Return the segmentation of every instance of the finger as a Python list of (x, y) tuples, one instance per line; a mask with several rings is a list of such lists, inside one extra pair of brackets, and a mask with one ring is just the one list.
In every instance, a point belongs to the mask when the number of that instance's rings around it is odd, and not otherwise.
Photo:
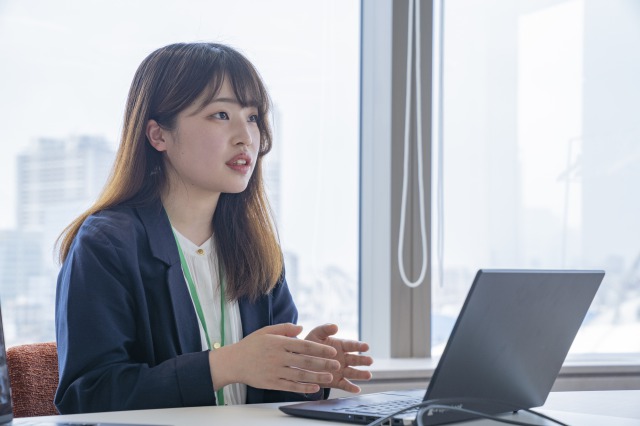
[(318, 392), (320, 389), (320, 385), (313, 383), (303, 383), (288, 381), (290, 380), (281, 379), (276, 382), (272, 388), (275, 390), (285, 391), (299, 393), (303, 393), (310, 394)]
[(337, 354), (337, 350), (330, 346), (307, 340), (287, 339), (284, 346), (287, 351), (305, 355), (323, 358), (334, 358)]
[(338, 382), (337, 387), (338, 388), (347, 392), (354, 393), (359, 393), (362, 389), (348, 380), (344, 379), (342, 379), (342, 380)]
[(349, 367), (346, 367), (342, 373), (344, 378), (350, 380), (359, 380), (366, 381), (372, 379), (372, 372), (365, 370), (361, 370)]
[(340, 346), (344, 352), (366, 352), (369, 350), (369, 346), (367, 343), (353, 340), (339, 339), (335, 339), (340, 342)]
[(338, 331), (338, 326), (334, 324), (325, 324), (315, 328), (310, 332), (308, 337), (312, 336), (317, 339), (324, 340), (331, 336), (335, 335)]
[(326, 372), (318, 372), (310, 371), (292, 367), (287, 367), (279, 374), (280, 378), (294, 382), (303, 383), (326, 384), (330, 384), (333, 380), (333, 374)]
[(255, 334), (268, 334), (279, 335), (289, 337), (294, 337), (300, 334), (302, 330), (302, 326), (290, 323), (281, 323), (283, 324), (278, 324), (264, 327), (256, 331)]
[(373, 364), (373, 358), (368, 356), (353, 354), (345, 354), (345, 361), (346, 365), (353, 366), (369, 366)]
[(302, 355), (295, 353), (290, 353), (285, 361), (288, 366), (298, 368), (309, 371), (320, 372), (329, 372), (341, 370), (341, 363), (335, 360)]

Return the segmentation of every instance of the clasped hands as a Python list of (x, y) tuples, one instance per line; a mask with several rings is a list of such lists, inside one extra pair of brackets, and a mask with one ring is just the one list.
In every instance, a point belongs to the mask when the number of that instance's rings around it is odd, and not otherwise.
[(302, 327), (291, 323), (285, 323), (262, 328), (247, 336), (239, 342), (210, 352), (210, 364), (215, 390), (230, 383), (244, 383), (253, 387), (301, 393), (315, 393), (322, 387), (338, 388), (348, 392), (356, 393), (361, 390), (351, 380), (370, 380), (371, 373), (353, 367), (372, 365), (373, 361), (371, 357), (359, 354), (369, 350), (367, 343), (333, 337), (339, 329), (335, 324), (326, 324), (315, 328), (303, 339), (294, 339), (302, 332)]

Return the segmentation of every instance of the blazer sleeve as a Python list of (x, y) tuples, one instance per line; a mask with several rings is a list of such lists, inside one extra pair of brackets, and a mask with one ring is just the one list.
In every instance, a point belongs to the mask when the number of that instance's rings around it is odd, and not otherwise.
[[(148, 331), (147, 302), (141, 280), (135, 243), (131, 248), (114, 236), (111, 230), (104, 232), (104, 227), (95, 227), (88, 221), (81, 227), (59, 275), (56, 299), (56, 327), (60, 373), (60, 382), (55, 398), (55, 405), (62, 414), (71, 413), (209, 405), (215, 404), (207, 352), (199, 352), (179, 354), (160, 360), (154, 355), (153, 340)], [(120, 238), (127, 230), (120, 230)]]

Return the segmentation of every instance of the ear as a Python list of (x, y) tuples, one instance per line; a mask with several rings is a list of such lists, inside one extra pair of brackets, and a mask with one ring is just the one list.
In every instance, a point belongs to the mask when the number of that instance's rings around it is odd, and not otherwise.
[(167, 149), (165, 138), (165, 131), (155, 120), (151, 119), (147, 122), (146, 131), (146, 135), (149, 142), (151, 146), (160, 152), (166, 151)]

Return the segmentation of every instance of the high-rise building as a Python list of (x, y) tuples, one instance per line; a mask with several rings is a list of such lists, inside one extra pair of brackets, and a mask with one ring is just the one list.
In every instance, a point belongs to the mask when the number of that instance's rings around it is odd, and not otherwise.
[(15, 230), (0, 230), (0, 296), (3, 302), (9, 299), (14, 299), (24, 292), (26, 285), (32, 278), (43, 275), (43, 269), (41, 251), (41, 233)]
[(41, 138), (34, 141), (18, 158), (18, 190), (17, 221), (19, 229), (42, 231), (51, 221), (52, 208), (57, 210), (61, 207), (72, 212), (74, 216), (80, 213), (76, 207), (88, 205), (98, 195), (104, 184), (114, 158), (114, 154), (107, 141), (101, 137), (79, 136), (66, 139)]
[(53, 310), (58, 267), (53, 245), (63, 229), (76, 217), (89, 207), (99, 194), (105, 182), (114, 159), (114, 153), (105, 139), (91, 136), (79, 136), (65, 139), (39, 138), (17, 157), (17, 194), (17, 229), (2, 231), (0, 235), (0, 255), (2, 274), (0, 281), (0, 295), (6, 320), (5, 329), (8, 345), (23, 343), (23, 337), (29, 341), (54, 339), (54, 315)]

